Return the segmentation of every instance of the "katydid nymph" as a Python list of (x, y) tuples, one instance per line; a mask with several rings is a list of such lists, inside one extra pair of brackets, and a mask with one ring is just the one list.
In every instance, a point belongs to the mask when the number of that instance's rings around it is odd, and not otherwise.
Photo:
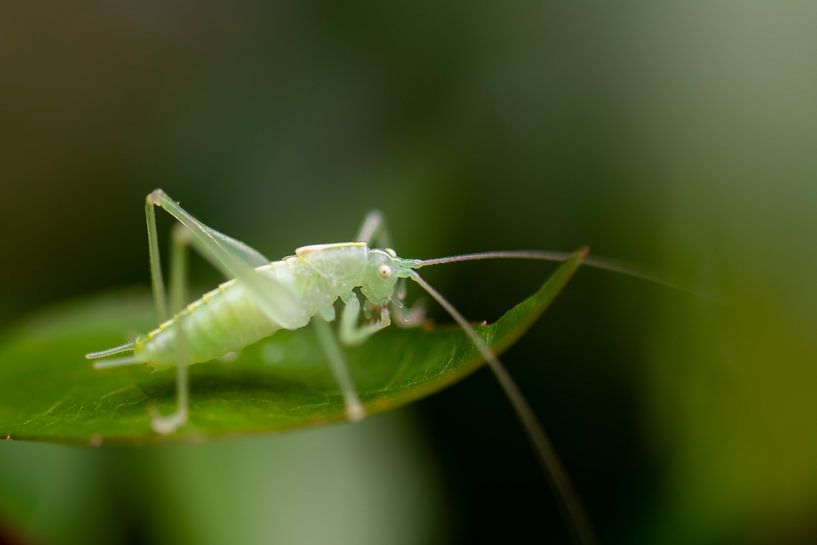
[[(151, 427), (158, 434), (172, 433), (187, 423), (189, 398), (188, 365), (216, 360), (280, 331), (312, 326), (342, 396), (348, 421), (358, 421), (366, 416), (366, 407), (361, 403), (346, 364), (341, 345), (358, 345), (394, 321), (406, 327), (425, 322), (421, 308), (407, 308), (404, 302), (406, 281), (414, 281), (453, 318), (488, 364), (514, 408), (564, 512), (576, 541), (585, 544), (595, 542), (590, 524), (554, 450), (533, 410), (494, 352), (457, 309), (421, 277), (417, 270), (433, 265), (483, 259), (508, 258), (565, 261), (572, 253), (524, 251), (489, 252), (423, 260), (402, 258), (390, 247), (382, 215), (378, 212), (369, 213), (354, 241), (304, 246), (280, 261), (271, 261), (246, 244), (214, 230), (192, 216), (160, 189), (148, 194), (145, 207), (153, 295), (159, 327), (124, 345), (87, 355), (97, 369), (142, 365), (158, 370), (176, 369), (176, 410), (169, 415), (152, 414)], [(191, 304), (186, 303), (187, 247), (192, 246), (229, 280)], [(156, 207), (162, 208), (178, 221), (172, 236), (169, 301), (162, 275), (155, 212)], [(615, 261), (586, 257), (586, 248), (579, 250), (587, 265), (656, 280)], [(377, 318), (361, 323), (362, 311)], [(340, 300), (342, 307), (337, 317), (335, 307)], [(328, 325), (337, 320), (337, 331)]]

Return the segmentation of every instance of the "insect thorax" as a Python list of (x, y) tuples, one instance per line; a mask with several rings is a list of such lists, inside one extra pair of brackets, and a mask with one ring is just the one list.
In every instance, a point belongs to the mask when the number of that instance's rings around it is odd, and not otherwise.
[(341, 295), (359, 286), (365, 281), (367, 270), (369, 249), (365, 243), (334, 243), (305, 246), (296, 249), (296, 257), (316, 272), (337, 290), (337, 295)]
[(412, 266), (416, 264), (416, 260), (405, 260), (398, 257), (393, 250), (371, 249), (363, 242), (314, 245), (296, 249), (296, 259), (318, 273), (331, 288), (336, 296), (343, 296), (358, 287), (368, 301), (376, 305), (384, 305), (391, 299), (397, 279), (408, 277)]

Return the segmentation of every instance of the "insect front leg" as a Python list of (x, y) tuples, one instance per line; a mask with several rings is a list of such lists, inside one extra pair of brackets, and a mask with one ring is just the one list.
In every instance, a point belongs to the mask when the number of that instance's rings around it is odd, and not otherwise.
[(336, 382), (340, 388), (344, 401), (347, 418), (352, 421), (359, 421), (365, 417), (365, 410), (360, 401), (341, 349), (328, 322), (317, 316), (312, 322), (315, 329), (318, 340), (327, 359)]
[[(188, 419), (189, 391), (188, 366), (188, 351), (185, 333), (185, 319), (177, 320), (176, 338), (176, 410), (168, 416), (162, 416), (154, 406), (152, 413), (151, 428), (159, 434), (170, 434), (186, 423)], [(172, 312), (177, 313), (183, 308), (186, 302), (187, 262), (188, 246), (191, 240), (190, 233), (178, 224), (173, 230), (172, 241), (170, 276), (170, 303)], [(154, 290), (156, 285), (154, 280)]]
[(341, 315), (339, 329), (340, 339), (343, 344), (350, 345), (357, 345), (363, 343), (373, 334), (391, 324), (391, 320), (387, 306), (380, 307), (380, 321), (360, 326), (358, 323), (360, 317), (361, 305), (358, 297), (353, 291), (343, 298), (345, 305)]
[(420, 326), (425, 322), (426, 312), (425, 305), (422, 300), (417, 302), (412, 307), (407, 307), (403, 301), (403, 297), (395, 297), (390, 303), (392, 314), (394, 317), (394, 322), (398, 327), (409, 328)]
[(376, 244), (376, 247), (380, 247), (385, 248), (390, 247), (391, 243), (390, 237), (386, 225), (384, 215), (378, 210), (372, 210), (367, 214), (355, 239), (357, 242), (364, 242), (368, 245)]

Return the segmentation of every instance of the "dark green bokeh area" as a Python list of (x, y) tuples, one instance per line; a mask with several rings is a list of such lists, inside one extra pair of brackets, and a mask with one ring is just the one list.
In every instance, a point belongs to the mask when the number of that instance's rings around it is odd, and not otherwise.
[[(600, 271), (581, 270), (539, 323), (503, 358), (553, 438), (603, 543), (800, 543), (817, 541), (817, 288), (817, 62), (817, 6), (807, 2), (739, 2), (430, 3), (210, 2), (111, 2), (14, 6), (0, 20), (0, 181), (3, 191), (0, 323), (6, 324), (57, 301), (149, 281), (142, 199), (160, 186), (201, 219), (273, 256), (289, 255), (297, 245), (350, 239), (367, 209), (385, 211), (399, 254), (418, 258), (489, 249), (572, 249), (588, 243), (594, 252), (657, 267), (705, 295), (697, 298)], [(566, 529), (513, 414), (486, 370), (414, 406), (353, 425), (187, 446), (89, 449), (0, 442), (0, 531), (24, 543), (296, 543), (300, 544), (567, 543)], [(470, 318), (491, 320), (534, 291), (552, 267), (528, 263), (479, 263), (428, 270), (427, 278)], [(199, 260), (193, 262), (197, 285), (213, 285), (219, 279)]]

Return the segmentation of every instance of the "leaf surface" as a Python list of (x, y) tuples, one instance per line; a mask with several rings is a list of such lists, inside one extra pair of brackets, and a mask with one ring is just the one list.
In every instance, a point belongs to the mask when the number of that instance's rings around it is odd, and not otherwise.
[[(174, 371), (153, 372), (141, 366), (96, 371), (84, 357), (85, 353), (122, 343), (127, 337), (153, 328), (153, 311), (149, 298), (142, 291), (111, 294), (47, 310), (10, 329), (0, 340), (0, 438), (98, 445), (104, 443), (156, 443), (166, 441), (194, 441), (220, 435), (279, 431), (345, 420), (343, 402), (310, 326), (296, 331), (280, 331), (228, 359), (195, 365), (190, 368), (191, 392), (190, 422), (175, 433), (164, 437), (151, 432), (149, 410), (155, 405), (165, 415), (174, 409)], [(343, 348), (361, 399), (369, 414), (391, 410), (440, 390), (472, 373), (485, 362), (459, 327), (446, 325), (408, 329), (391, 327), (372, 336), (364, 345)], [(508, 311), (497, 322), (475, 328), (496, 352), (503, 351), (525, 333), (569, 281), (585, 254), (580, 251), (558, 268), (536, 293)]]

